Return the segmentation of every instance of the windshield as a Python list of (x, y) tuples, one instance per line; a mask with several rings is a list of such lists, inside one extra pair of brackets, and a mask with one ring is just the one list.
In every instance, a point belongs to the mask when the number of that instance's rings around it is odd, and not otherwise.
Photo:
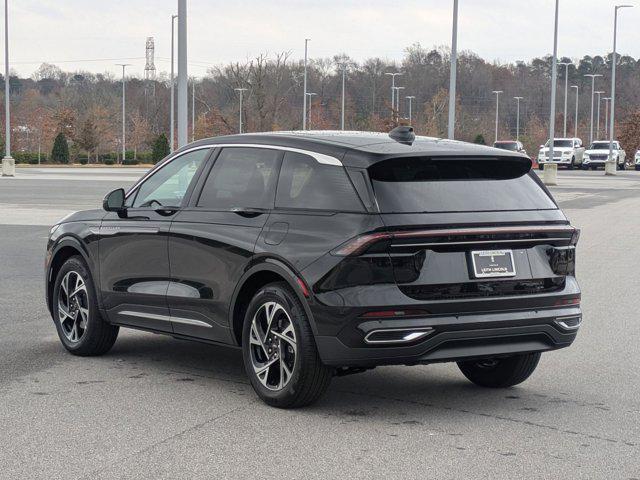
[[(567, 148), (572, 148), (573, 146), (573, 141), (571, 140), (563, 140), (555, 139), (554, 142), (554, 147)], [(544, 147), (548, 147), (550, 146), (550, 142), (548, 140)]]
[[(593, 142), (590, 147), (591, 150), (608, 150), (609, 148), (609, 142), (600, 141), (598, 142)], [(615, 143), (614, 141), (613, 146), (614, 149), (618, 149), (618, 145), (616, 141)]]
[(381, 213), (463, 212), (556, 209), (556, 205), (542, 187), (535, 174), (530, 172), (531, 162), (527, 159), (500, 159), (492, 158), (458, 159), (454, 158), (440, 159), (425, 157), (411, 157), (386, 160), (375, 164), (369, 168), (369, 174)]
[(516, 151), (518, 150), (518, 146), (516, 142), (494, 142), (494, 147), (506, 150), (512, 151)]

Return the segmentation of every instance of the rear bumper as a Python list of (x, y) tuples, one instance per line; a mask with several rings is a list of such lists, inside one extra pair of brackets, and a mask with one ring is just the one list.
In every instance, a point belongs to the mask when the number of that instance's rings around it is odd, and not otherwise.
[(371, 329), (401, 328), (418, 331), (429, 330), (430, 334), (411, 344), (382, 346), (361, 344), (361, 346), (348, 345), (338, 336), (316, 336), (317, 347), (324, 363), (333, 366), (368, 367), (379, 365), (406, 364), (421, 364), (474, 359), (553, 350), (569, 346), (576, 338), (578, 327), (565, 328), (566, 319), (572, 319), (575, 323), (582, 318), (579, 306), (533, 310), (433, 316), (403, 320), (379, 320), (361, 325), (363, 339)]

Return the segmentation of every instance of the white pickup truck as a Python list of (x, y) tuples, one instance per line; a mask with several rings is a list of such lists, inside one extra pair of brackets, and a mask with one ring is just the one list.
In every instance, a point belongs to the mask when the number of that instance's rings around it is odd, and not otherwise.
[[(604, 167), (609, 155), (609, 141), (594, 141), (589, 148), (584, 154), (583, 168), (587, 169), (590, 168), (595, 170), (599, 167)], [(621, 147), (618, 141), (613, 141), (613, 158), (616, 162), (618, 170), (625, 170), (626, 154), (625, 152)]]
[(580, 138), (554, 138), (554, 147), (553, 159), (549, 159), (549, 148), (550, 144), (549, 140), (545, 145), (541, 146), (538, 156), (538, 166), (543, 171), (545, 163), (554, 163), (559, 165), (563, 165), (570, 169), (577, 167), (582, 166), (585, 149)]

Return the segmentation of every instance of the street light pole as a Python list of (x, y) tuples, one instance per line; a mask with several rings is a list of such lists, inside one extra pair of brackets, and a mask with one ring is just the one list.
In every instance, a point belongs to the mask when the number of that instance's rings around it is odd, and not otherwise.
[(392, 80), (391, 91), (391, 97), (392, 103), (391, 101), (392, 119), (395, 114), (395, 77), (403, 74), (398, 72), (390, 73), (392, 72), (388, 72), (384, 74), (390, 76), (391, 76)]
[(243, 92), (248, 90), (245, 88), (235, 88), (234, 90), (239, 93), (239, 133), (242, 134), (243, 132), (243, 119), (242, 115), (243, 103)]
[(343, 130), (344, 132), (345, 126), (345, 96), (346, 66), (346, 62), (341, 65), (342, 69), (342, 90), (341, 113), (341, 130)]
[(453, 11), (452, 41), (451, 52), (450, 78), (449, 95), (448, 129), (448, 139), (454, 139), (455, 129), (455, 116), (456, 94), (457, 55), (457, 37), (458, 15), (458, 0), (454, 0)]
[[(616, 74), (617, 52), (616, 50), (617, 46), (617, 17), (619, 9), (632, 7), (632, 5), (616, 5), (614, 9), (614, 26), (613, 43), (612, 66), (611, 91), (611, 110), (609, 122), (609, 136), (610, 140), (609, 145), (609, 154), (607, 162), (613, 162), (613, 144), (615, 136), (615, 114)], [(615, 174), (615, 165), (608, 173), (605, 167), (605, 174)]]
[(611, 97), (605, 97), (602, 99), (605, 103), (605, 138), (608, 138), (608, 128), (609, 108), (609, 103), (611, 99)]
[(175, 87), (174, 70), (175, 36), (175, 20), (179, 15), (172, 15), (171, 36), (171, 62), (170, 71), (171, 69), (170, 78), (170, 147), (170, 151), (173, 152), (175, 144)]
[(191, 112), (192, 120), (191, 124), (192, 128), (191, 127), (192, 132), (191, 139), (192, 142), (195, 141), (195, 78), (193, 78), (192, 81), (192, 105)]
[(524, 98), (520, 96), (517, 96), (513, 98), (516, 100), (517, 104), (517, 108), (516, 135), (516, 141), (519, 141), (520, 120), (520, 101)]
[(11, 155), (11, 126), (10, 103), (10, 82), (9, 59), (8, 11), (8, 0), (5, 0), (5, 76), (4, 80), (5, 84), (5, 156), (2, 161), (2, 176), (15, 176), (15, 162)]
[(595, 93), (597, 96), (596, 120), (596, 140), (600, 140), (600, 130), (599, 132), (600, 124), (600, 110), (601, 98), (601, 94), (606, 93), (603, 91), (596, 91)]
[(187, 51), (187, 0), (178, 0), (178, 56), (177, 60), (178, 68), (177, 91), (177, 134), (178, 148), (182, 147), (188, 143), (188, 74)]
[(412, 125), (412, 100), (416, 98), (415, 96), (407, 96), (405, 97), (408, 101), (408, 107), (409, 121), (409, 125)]
[(577, 139), (578, 127), (578, 109), (579, 105), (578, 101), (579, 95), (579, 86), (575, 85), (572, 85), (571, 88), (575, 88), (576, 95), (575, 98), (575, 109), (574, 130), (574, 137), (576, 137)]
[(567, 117), (568, 83), (568, 69), (569, 65), (572, 65), (572, 62), (558, 62), (558, 66), (559, 65), (565, 66), (565, 80), (564, 103), (564, 109), (563, 120), (564, 124), (563, 135), (566, 139), (567, 133)]
[[(307, 97), (309, 102), (308, 113), (309, 117), (308, 121), (309, 127), (311, 124), (311, 105), (312, 107), (311, 101), (311, 97), (318, 95), (316, 94), (318, 93), (309, 92), (307, 93), (306, 94), (306, 99)], [(306, 105), (306, 101), (305, 99), (305, 103)]]
[(497, 142), (498, 140), (498, 132), (499, 112), (499, 95), (504, 92), (502, 91), (493, 91), (492, 93), (496, 95), (496, 102), (495, 123), (495, 140), (493, 141)]
[(594, 142), (593, 141), (593, 127), (594, 105), (595, 82), (595, 77), (600, 77), (603, 75), (599, 74), (586, 74), (585, 77), (589, 77), (592, 79), (591, 100), (590, 126), (590, 143)]
[(125, 70), (127, 66), (130, 66), (130, 64), (115, 64), (122, 67), (122, 162), (123, 164), (126, 157), (125, 139), (126, 125), (126, 104), (125, 81)]
[(548, 159), (553, 163), (554, 155), (555, 119), (556, 115), (556, 98), (557, 76), (557, 56), (558, 34), (559, 6), (559, 0), (555, 0), (554, 41), (552, 63), (551, 94), (550, 116), (549, 127), (549, 144)]
[(304, 69), (303, 86), (303, 115), (302, 130), (306, 130), (307, 126), (307, 79), (308, 57), (308, 42), (311, 40), (305, 37)]
[(405, 89), (405, 87), (397, 86), (399, 87), (395, 87), (396, 97), (396, 102), (395, 102), (397, 114), (397, 121), (399, 121), (400, 117), (400, 90)]

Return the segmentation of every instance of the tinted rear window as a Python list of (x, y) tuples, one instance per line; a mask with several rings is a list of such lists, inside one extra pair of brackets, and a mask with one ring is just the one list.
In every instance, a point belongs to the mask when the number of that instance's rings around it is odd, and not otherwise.
[(539, 181), (530, 170), (530, 161), (526, 159), (436, 159), (421, 157), (399, 158), (382, 161), (369, 168), (369, 174), (381, 213), (392, 213), (494, 211), (552, 209), (558, 208), (540, 185)]
[(298, 209), (308, 209), (338, 211), (363, 211), (363, 207), (344, 168), (340, 166), (322, 164), (308, 155), (290, 152), (286, 152), (277, 186), (276, 207)]

